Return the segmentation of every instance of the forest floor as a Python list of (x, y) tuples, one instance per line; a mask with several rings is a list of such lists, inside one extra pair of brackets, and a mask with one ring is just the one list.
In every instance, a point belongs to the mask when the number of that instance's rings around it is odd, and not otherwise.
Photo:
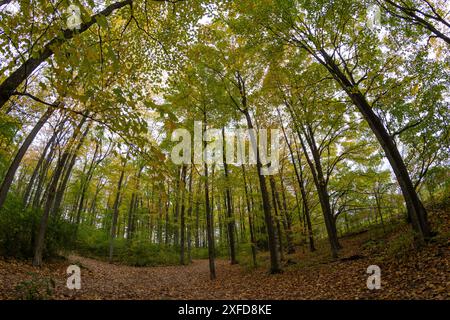
[[(331, 260), (325, 243), (321, 244), (316, 252), (312, 253), (303, 248), (298, 248), (296, 253), (285, 257), (283, 274), (270, 275), (267, 271), (268, 256), (260, 257), (261, 267), (254, 269), (246, 262), (236, 265), (230, 265), (228, 261), (221, 259), (216, 260), (217, 278), (214, 282), (209, 279), (208, 260), (194, 260), (189, 266), (136, 267), (113, 264), (75, 255), (71, 255), (64, 259), (47, 263), (41, 268), (34, 268), (27, 262), (10, 259), (0, 259), (0, 299), (30, 299), (34, 298), (53, 299), (450, 299), (450, 267), (449, 212), (444, 208), (433, 213), (433, 226), (439, 229), (439, 236), (430, 243), (420, 248), (413, 248), (406, 236), (408, 227), (402, 224), (386, 234), (379, 228), (341, 238), (343, 249), (338, 260)], [(70, 290), (66, 288), (66, 269), (71, 263), (81, 266), (81, 290)], [(365, 271), (369, 265), (378, 265), (381, 269), (381, 290), (369, 290), (366, 285), (368, 275)]]

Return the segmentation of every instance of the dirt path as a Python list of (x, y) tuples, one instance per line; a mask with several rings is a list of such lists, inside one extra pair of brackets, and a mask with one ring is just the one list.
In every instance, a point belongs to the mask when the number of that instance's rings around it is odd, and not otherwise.
[[(209, 281), (208, 260), (197, 260), (187, 266), (151, 267), (137, 267), (109, 264), (105, 262), (78, 256), (70, 256), (68, 260), (46, 265), (43, 269), (36, 269), (23, 262), (0, 260), (0, 299), (8, 299), (17, 297), (16, 285), (22, 281), (31, 277), (30, 272), (37, 273), (41, 277), (51, 277), (55, 282), (55, 291), (50, 298), (55, 299), (384, 299), (388, 298), (393, 299), (449, 299), (450, 285), (448, 273), (449, 267), (449, 256), (443, 248), (435, 247), (408, 257), (403, 263), (385, 262), (380, 265), (382, 272), (382, 289), (370, 291), (366, 286), (367, 276), (366, 267), (374, 262), (364, 257), (356, 259), (300, 266), (296, 265), (287, 267), (284, 273), (276, 275), (270, 275), (262, 268), (248, 272), (238, 265), (231, 266), (227, 261), (221, 260), (216, 261), (217, 277), (216, 281)], [(66, 289), (66, 267), (71, 264), (81, 265), (82, 289), (78, 291)]]
[[(328, 247), (325, 242), (314, 254), (299, 248), (295, 254), (286, 257), (283, 274), (270, 275), (266, 272), (269, 261), (267, 254), (260, 257), (264, 260), (258, 269), (247, 269), (244, 264), (231, 266), (226, 260), (216, 260), (217, 279), (212, 282), (209, 278), (208, 260), (196, 260), (188, 266), (138, 267), (110, 264), (106, 262), (73, 255), (63, 260), (46, 262), (42, 268), (32, 267), (31, 263), (14, 259), (6, 260), (0, 257), (0, 299), (36, 298), (53, 299), (450, 299), (450, 245), (447, 213), (441, 217), (440, 238), (419, 249), (398, 251), (401, 255), (389, 253), (386, 249), (400, 243), (398, 238), (407, 232), (400, 229), (390, 235), (384, 236), (385, 240), (374, 247), (372, 238), (366, 233), (341, 238), (341, 242), (344, 248), (340, 254), (341, 260), (331, 261)], [(69, 290), (66, 286), (67, 277), (66, 270), (71, 263), (81, 266), (81, 290)], [(366, 269), (369, 265), (378, 265), (381, 269), (381, 290), (368, 290)]]

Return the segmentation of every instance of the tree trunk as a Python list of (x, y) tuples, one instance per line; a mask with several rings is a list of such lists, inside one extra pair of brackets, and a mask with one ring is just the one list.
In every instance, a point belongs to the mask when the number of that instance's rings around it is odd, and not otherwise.
[[(208, 253), (209, 259), (210, 279), (213, 280), (216, 278), (215, 265), (215, 256), (212, 219), (211, 214), (210, 202), (209, 195), (208, 170), (208, 165), (206, 160), (206, 156), (204, 153), (203, 157), (205, 178), (204, 182), (205, 202), (205, 210), (207, 227), (207, 231)], [(206, 112), (204, 112), (203, 136), (205, 135), (206, 129)], [(207, 142), (203, 140), (203, 146), (205, 150), (207, 146)]]
[[(64, 194), (66, 190), (66, 187), (70, 177), (77, 158), (77, 155), (81, 147), (82, 146), (91, 126), (92, 122), (90, 122), (87, 126), (85, 130), (82, 134), (77, 144), (74, 149), (70, 155), (70, 162), (69, 159), (66, 163), (67, 167), (66, 169), (65, 167), (63, 180), (58, 188), (53, 208), (53, 212), (55, 215), (59, 212)], [(86, 117), (84, 117), (81, 123), (80, 129), (86, 119)]]
[(188, 209), (188, 213), (187, 234), (187, 243), (188, 259), (188, 263), (192, 263), (192, 254), (191, 250), (192, 244), (192, 220), (193, 200), (192, 186), (193, 180), (193, 164), (191, 164), (191, 167), (189, 179), (189, 185), (188, 190), (189, 196), (188, 205), (189, 205)]
[(0, 188), (0, 209), (1, 209), (6, 199), (9, 190), (14, 179), (15, 174), (26, 152), (38, 133), (53, 113), (55, 109), (53, 107), (49, 107), (44, 113), (31, 131), (25, 139), (15, 156), (7, 171), (4, 179)]
[(186, 182), (186, 173), (187, 169), (186, 165), (182, 165), (181, 180), (181, 186), (182, 190), (181, 197), (180, 223), (180, 264), (183, 265), (185, 264), (185, 204)]
[(114, 240), (116, 236), (116, 231), (118, 219), (119, 212), (119, 208), (121, 193), (122, 184), (124, 176), (126, 163), (128, 158), (128, 153), (125, 160), (124, 159), (119, 179), (118, 184), (117, 190), (113, 207), (113, 213), (111, 229), (110, 235), (109, 252), (109, 263), (112, 263), (113, 257), (114, 244)]
[(254, 230), (254, 223), (252, 217), (252, 211), (249, 197), (248, 193), (246, 177), (246, 173), (245, 168), (243, 163), (241, 166), (242, 167), (244, 183), (244, 190), (246, 201), (248, 217), (249, 222), (249, 226), (251, 245), (252, 256), (253, 264), (255, 268), (257, 267), (256, 250), (256, 240)]
[(232, 209), (232, 202), (231, 193), (229, 185), (230, 181), (229, 180), (228, 165), (226, 161), (225, 137), (225, 130), (223, 127), (222, 131), (223, 145), (223, 160), (224, 172), (226, 183), (225, 193), (226, 195), (225, 200), (225, 204), (227, 216), (227, 226), (229, 245), (230, 251), (230, 255), (231, 265), (239, 263), (236, 258), (235, 237), (235, 224)]
[(361, 113), (379, 142), (387, 157), (393, 170), (402, 191), (409, 217), (416, 234), (416, 238), (419, 243), (432, 237), (432, 233), (428, 223), (426, 211), (412, 183), (409, 173), (397, 147), (396, 146), (393, 139), (388, 133), (381, 120), (375, 113), (366, 98), (361, 92), (358, 86), (349, 80), (326, 51), (322, 49), (320, 52), (324, 59), (322, 62), (331, 74), (350, 98)]
[[(265, 177), (262, 173), (262, 165), (260, 157), (259, 148), (256, 138), (253, 131), (251, 135), (251, 144), (255, 152), (257, 160), (257, 171), (260, 185), (260, 189), (262, 198), (262, 203), (263, 209), (266, 225), (268, 237), (268, 243), (270, 254), (271, 267), (270, 268), (271, 273), (277, 273), (281, 272), (280, 258), (277, 246), (278, 246), (278, 241), (276, 233), (274, 229), (273, 221), (271, 213), (271, 209), (269, 197), (266, 184)], [(243, 109), (244, 114), (247, 122), (248, 129), (254, 129), (250, 115), (247, 109)]]
[(58, 134), (58, 133), (55, 129), (55, 131), (47, 143), (39, 159), (30, 179), (23, 197), (23, 203), (26, 207), (27, 206), (31, 195), (32, 195), (32, 191), (34, 183), (42, 166), (43, 163), (50, 148), (54, 143)]

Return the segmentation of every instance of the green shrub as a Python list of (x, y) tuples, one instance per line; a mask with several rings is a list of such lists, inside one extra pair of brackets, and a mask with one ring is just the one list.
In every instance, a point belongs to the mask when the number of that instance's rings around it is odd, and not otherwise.
[[(24, 207), (20, 198), (10, 195), (0, 213), (0, 254), (3, 256), (10, 256), (18, 258), (29, 258), (33, 256), (35, 238), (38, 230), (42, 214), (41, 210)], [(72, 237), (74, 226), (67, 221), (50, 218), (46, 234), (46, 240), (43, 255), (45, 258), (57, 256), (60, 252), (71, 248), (72, 244)]]
[(50, 299), (54, 293), (55, 285), (55, 281), (51, 278), (40, 278), (37, 274), (31, 273), (32, 277), (30, 280), (26, 280), (19, 283), (15, 288), (18, 299), (25, 300), (43, 300)]
[(388, 240), (387, 252), (388, 256), (395, 257), (399, 258), (405, 255), (412, 250), (415, 249), (414, 238), (414, 232), (410, 230), (400, 233), (399, 233), (397, 237), (389, 241)]
[[(138, 266), (179, 265), (179, 251), (172, 247), (163, 245), (151, 244), (147, 238), (143, 237), (137, 237), (132, 240), (119, 238), (114, 240), (114, 251), (113, 260), (117, 262), (129, 265)], [(80, 226), (76, 246), (76, 250), (83, 255), (106, 260), (109, 256), (109, 234), (105, 231), (88, 226)]]

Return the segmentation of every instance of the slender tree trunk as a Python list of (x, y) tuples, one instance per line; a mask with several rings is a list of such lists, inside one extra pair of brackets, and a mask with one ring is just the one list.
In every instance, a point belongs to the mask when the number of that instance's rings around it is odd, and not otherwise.
[[(283, 227), (284, 225), (287, 241), (287, 254), (291, 254), (295, 253), (294, 241), (293, 237), (292, 228), (292, 219), (291, 215), (288, 211), (284, 186), (282, 173), (280, 171), (280, 181), (282, 200), (282, 208), (283, 216), (282, 214), (283, 222)], [(278, 195), (278, 202), (280, 202), (279, 197)]]
[(118, 184), (117, 190), (113, 207), (113, 213), (111, 229), (110, 235), (109, 252), (109, 263), (112, 263), (113, 257), (114, 244), (114, 240), (116, 236), (116, 231), (118, 219), (119, 211), (119, 207), (121, 195), (121, 192), (122, 184), (124, 176), (126, 163), (128, 158), (128, 153), (126, 157), (126, 158), (123, 162), (123, 163), (119, 179)]
[(186, 182), (186, 173), (187, 169), (186, 165), (182, 165), (181, 180), (181, 189), (182, 187), (181, 196), (181, 200), (180, 221), (180, 264), (183, 265), (185, 264), (185, 228), (186, 230), (185, 221), (185, 204)]
[[(204, 182), (205, 202), (205, 210), (207, 227), (207, 231), (208, 253), (209, 259), (210, 279), (213, 280), (216, 278), (215, 263), (215, 257), (214, 242), (213, 233), (212, 216), (211, 212), (209, 194), (208, 171), (208, 167), (205, 152), (203, 156), (205, 178)], [(203, 115), (204, 117), (203, 132), (203, 136), (205, 135), (207, 122), (206, 121), (206, 110)], [(207, 146), (207, 142), (203, 140), (203, 146), (205, 151)]]
[(241, 165), (242, 169), (244, 182), (244, 190), (246, 201), (247, 209), (249, 224), (250, 235), (251, 245), (252, 256), (253, 264), (255, 268), (257, 267), (256, 250), (256, 241), (254, 229), (254, 223), (252, 217), (252, 211), (247, 187), (246, 174), (245, 167), (243, 164)]
[(225, 130), (223, 127), (222, 131), (223, 145), (223, 161), (224, 171), (226, 183), (225, 194), (226, 194), (225, 201), (226, 210), (227, 216), (227, 226), (228, 236), (230, 251), (230, 256), (231, 264), (237, 264), (238, 262), (236, 257), (235, 236), (235, 223), (232, 208), (232, 200), (230, 188), (229, 184), (230, 182), (229, 180), (228, 165), (226, 161), (225, 136)]
[[(286, 106), (290, 114), (296, 130), (303, 151), (311, 172), (316, 189), (318, 194), (319, 200), (324, 218), (325, 225), (330, 245), (331, 253), (333, 258), (337, 258), (340, 247), (337, 236), (332, 215), (327, 188), (320, 161), (320, 154), (319, 154), (311, 131), (306, 129), (302, 126), (299, 128), (295, 114), (290, 105), (286, 103)], [(312, 155), (313, 159), (312, 161), (310, 157), (304, 140), (300, 131), (302, 131), (306, 139)]]
[(409, 217), (416, 234), (416, 239), (419, 243), (430, 238), (433, 234), (428, 224), (427, 213), (412, 183), (408, 170), (392, 137), (388, 133), (381, 120), (375, 113), (366, 98), (361, 92), (358, 86), (350, 81), (333, 59), (324, 49), (320, 49), (320, 53), (324, 59), (321, 63), (326, 67), (331, 74), (340, 85), (361, 113), (379, 142), (393, 170), (401, 189), (406, 205)]
[(275, 219), (276, 227), (278, 238), (279, 251), (280, 255), (280, 260), (283, 261), (284, 259), (284, 252), (283, 237), (280, 224), (280, 214), (278, 209), (280, 208), (277, 204), (274, 184), (273, 183), (273, 178), (274, 177), (270, 176), (269, 181), (270, 181), (270, 185), (272, 197), (272, 201), (275, 214)]
[[(259, 148), (256, 137), (254, 134), (254, 131), (251, 131), (251, 145), (255, 152), (257, 160), (257, 171), (260, 185), (260, 189), (262, 198), (262, 203), (265, 219), (268, 237), (268, 242), (270, 254), (271, 267), (270, 268), (271, 273), (277, 273), (281, 272), (280, 258), (277, 246), (278, 246), (278, 241), (276, 233), (274, 229), (273, 220), (271, 210), (270, 202), (266, 184), (265, 177), (262, 173), (262, 165), (260, 157)], [(248, 129), (254, 129), (250, 115), (245, 105), (245, 109), (242, 110), (245, 116), (247, 123)]]
[(178, 220), (180, 208), (180, 184), (182, 171), (182, 167), (177, 173), (176, 188), (175, 193), (176, 197), (175, 201), (174, 212), (173, 216), (174, 216), (173, 224), (173, 228), (174, 246), (178, 246), (179, 244), (179, 229)]
[(279, 109), (277, 109), (284, 138), (288, 147), (291, 158), (294, 168), (295, 175), (300, 189), (302, 201), (305, 217), (307, 224), (308, 235), (309, 241), (310, 251), (312, 252), (316, 251), (314, 243), (312, 227), (310, 216), (309, 205), (304, 183), (302, 167), (301, 159), (299, 157), (298, 167), (297, 167), (292, 146), (288, 138), (284, 127), (282, 121)]
[(63, 179), (58, 189), (53, 209), (54, 214), (58, 214), (67, 185), (77, 158), (77, 155), (84, 142), (85, 139), (90, 129), (92, 122), (89, 122), (85, 130), (82, 134), (77, 145), (75, 147), (70, 156), (70, 161), (67, 161), (67, 168), (65, 168), (64, 173)]
[(190, 174), (189, 179), (189, 185), (188, 190), (189, 196), (188, 205), (189, 205), (188, 210), (188, 214), (187, 233), (187, 243), (188, 259), (188, 263), (192, 262), (192, 220), (193, 200), (192, 185), (193, 181), (193, 164), (191, 164)]
[(43, 252), (45, 245), (45, 237), (48, 224), (48, 219), (51, 211), (54, 206), (58, 183), (63, 173), (64, 167), (67, 162), (70, 155), (69, 149), (70, 151), (74, 142), (79, 131), (87, 118), (84, 117), (78, 126), (74, 131), (73, 135), (69, 140), (67, 144), (64, 152), (60, 160), (58, 163), (50, 183), (48, 190), (48, 196), (46, 200), (38, 231), (38, 235), (36, 239), (34, 251), (33, 265), (38, 266), (42, 265), (42, 258)]
[(76, 220), (77, 229), (80, 222), (81, 216), (82, 211), (83, 211), (85, 200), (85, 196), (91, 180), (92, 178), (94, 167), (94, 162), (96, 161), (96, 157), (98, 153), (99, 148), (99, 144), (97, 142), (96, 145), (92, 160), (91, 161), (86, 174), (84, 175), (84, 179), (82, 179), (81, 193), (77, 209)]
[(4, 179), (0, 187), (0, 209), (1, 209), (6, 199), (9, 190), (14, 179), (15, 174), (26, 152), (38, 133), (44, 125), (54, 112), (55, 109), (53, 107), (49, 107), (40, 118), (37, 123), (25, 139), (15, 156), (7, 171)]
[(23, 202), (26, 207), (32, 193), (32, 189), (36, 178), (37, 177), (40, 170), (48, 152), (50, 148), (54, 143), (58, 134), (58, 133), (55, 129), (55, 131), (52, 136), (46, 144), (45, 148), (40, 157), (31, 177), (28, 183), (27, 188), (24, 194), (23, 198)]

